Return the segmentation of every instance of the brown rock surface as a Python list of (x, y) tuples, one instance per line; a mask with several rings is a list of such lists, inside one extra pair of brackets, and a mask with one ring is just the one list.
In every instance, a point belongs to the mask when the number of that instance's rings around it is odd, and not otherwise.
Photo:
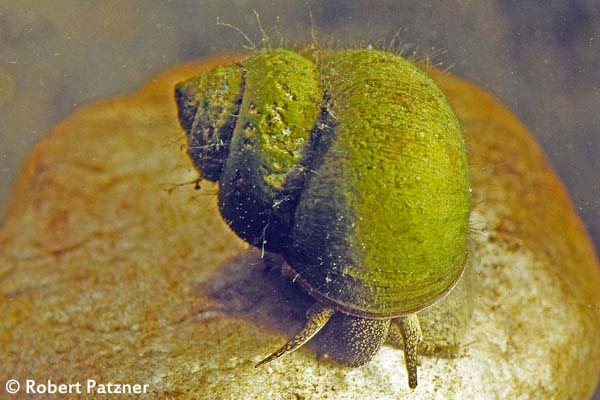
[[(216, 186), (202, 181), (202, 189), (194, 190), (195, 173), (185, 153), (184, 136), (177, 123), (172, 91), (175, 83), (232, 58), (214, 57), (198, 64), (178, 67), (159, 76), (138, 92), (88, 106), (58, 125), (35, 149), (24, 166), (11, 197), (0, 235), (0, 380), (16, 379), (70, 383), (87, 381), (149, 384), (148, 398), (342, 398), (346, 399), (395, 398), (584, 398), (591, 395), (600, 369), (600, 275), (592, 246), (559, 181), (546, 164), (542, 153), (519, 122), (491, 97), (462, 80), (432, 71), (459, 116), (468, 146), (474, 197), (473, 236), (476, 258), (472, 271), (475, 308), (458, 358), (423, 357), (418, 388), (412, 392), (407, 388), (401, 351), (386, 345), (368, 366), (352, 369), (317, 360), (311, 347), (256, 370), (254, 364), (278, 346), (301, 325), (308, 298), (293, 291), (277, 271), (264, 269), (261, 256), (236, 237), (221, 220), (216, 205)], [(36, 397), (20, 392), (19, 398)]]

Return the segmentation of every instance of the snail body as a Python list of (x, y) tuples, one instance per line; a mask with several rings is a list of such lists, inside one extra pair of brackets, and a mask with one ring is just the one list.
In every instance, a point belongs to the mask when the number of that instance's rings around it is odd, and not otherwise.
[(335, 360), (353, 366), (368, 362), (387, 338), (403, 343), (410, 387), (416, 387), (416, 350), (421, 338), (417, 312), (441, 299), (455, 286), (464, 271), (467, 254), (467, 228), (469, 213), (469, 192), (466, 156), (458, 122), (442, 93), (430, 78), (411, 63), (398, 55), (372, 50), (351, 50), (312, 60), (287, 50), (260, 50), (239, 64), (214, 70), (205, 76), (177, 84), (176, 95), (180, 120), (188, 136), (189, 154), (203, 177), (219, 182), (219, 209), (232, 230), (251, 244), (283, 255), (293, 272), (297, 283), (317, 301), (307, 312), (307, 324), (293, 339), (259, 364), (266, 363), (301, 346), (322, 329)]

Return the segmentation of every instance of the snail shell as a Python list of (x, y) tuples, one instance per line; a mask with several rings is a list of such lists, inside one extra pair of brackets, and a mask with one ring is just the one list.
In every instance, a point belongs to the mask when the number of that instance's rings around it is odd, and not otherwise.
[(469, 189), (465, 149), (458, 122), (445, 98), (432, 80), (412, 63), (396, 55), (372, 50), (352, 50), (308, 59), (290, 50), (259, 50), (237, 65), (216, 69), (209, 74), (176, 85), (176, 95), (181, 123), (187, 132), (190, 156), (203, 177), (219, 182), (219, 209), (231, 229), (252, 245), (283, 254), (295, 276), (294, 280), (318, 301), (307, 311), (307, 324), (293, 339), (258, 365), (297, 349), (327, 325), (324, 335), (337, 360), (347, 365), (361, 365), (369, 361), (388, 337), (403, 343), (410, 387), (417, 386), (417, 347), (422, 337), (416, 312), (440, 300), (455, 286), (464, 271), (467, 254), (467, 230), (469, 214)]
[(329, 113), (335, 116), (336, 126), (326, 144), (316, 149), (318, 165), (314, 165), (301, 194), (295, 216), (291, 247), (285, 255), (299, 277), (297, 281), (319, 300), (349, 314), (371, 317), (397, 316), (417, 311), (435, 302), (453, 287), (462, 274), (466, 260), (469, 196), (466, 155), (459, 125), (444, 96), (431, 79), (410, 62), (389, 53), (359, 50), (341, 52), (322, 62), (322, 75), (330, 98)]

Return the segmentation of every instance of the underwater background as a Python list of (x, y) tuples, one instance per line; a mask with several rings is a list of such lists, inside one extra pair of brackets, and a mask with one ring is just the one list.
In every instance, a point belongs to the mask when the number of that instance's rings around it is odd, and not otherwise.
[(261, 25), (275, 46), (282, 40), (289, 45), (307, 45), (315, 40), (322, 45), (338, 48), (392, 45), (470, 80), (494, 94), (512, 110), (532, 132), (546, 152), (549, 160), (564, 182), (597, 247), (600, 243), (600, 4), (598, 0), (511, 0), (418, 2), (393, 0), (371, 1), (316, 0), (298, 1), (237, 0), (233, 1), (82, 1), (66, 0), (44, 1), (18, 1), (0, 0), (0, 214), (3, 210), (10, 185), (26, 155), (40, 136), (79, 107), (90, 102), (133, 90), (162, 70), (174, 64), (224, 52), (243, 51), (249, 44), (242, 34), (217, 22), (234, 25), (258, 46), (262, 45)]

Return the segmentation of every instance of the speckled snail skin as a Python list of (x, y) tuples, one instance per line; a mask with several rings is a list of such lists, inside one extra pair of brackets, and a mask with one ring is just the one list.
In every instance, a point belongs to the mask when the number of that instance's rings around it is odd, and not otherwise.
[(224, 219), (239, 236), (254, 246), (282, 254), (294, 273), (294, 280), (317, 301), (307, 312), (307, 325), (280, 349), (258, 364), (269, 362), (300, 347), (327, 325), (324, 331), (332, 358), (345, 365), (358, 366), (368, 362), (386, 339), (403, 345), (410, 387), (417, 386), (417, 347), (422, 338), (417, 312), (433, 304), (450, 292), (464, 272), (467, 253), (467, 233), (469, 213), (469, 190), (465, 150), (458, 122), (441, 91), (425, 73), (399, 55), (373, 50), (352, 50), (306, 57), (292, 51), (279, 49), (257, 51), (237, 65), (217, 68), (210, 73), (178, 84), (175, 91), (180, 121), (188, 136), (189, 154), (203, 178), (219, 182), (219, 208)]

